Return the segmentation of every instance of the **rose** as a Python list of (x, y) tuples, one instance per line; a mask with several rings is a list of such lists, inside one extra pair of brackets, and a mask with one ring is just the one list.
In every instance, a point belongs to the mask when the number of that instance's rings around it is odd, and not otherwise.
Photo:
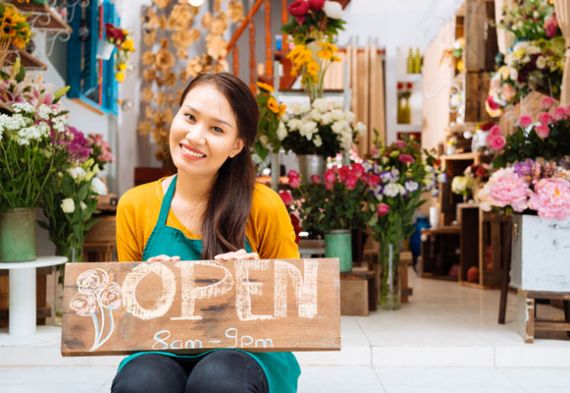
[(382, 217), (388, 214), (390, 210), (390, 206), (384, 203), (380, 203), (377, 207), (377, 215), (380, 217)]
[(531, 116), (527, 115), (522, 115), (519, 119), (518, 123), (521, 127), (525, 128), (532, 124), (532, 120)]
[(309, 3), (305, 0), (296, 0), (288, 6), (288, 10), (291, 15), (294, 16), (299, 24), (303, 24), (305, 20), (305, 17), (309, 10)]
[(356, 186), (358, 179), (359, 178), (352, 173), (350, 173), (347, 177), (344, 183), (349, 190), (353, 190), (357, 187)]
[(404, 141), (400, 140), (396, 140), (394, 143), (395, 146), (399, 149), (404, 149), (406, 147), (406, 143)]
[(117, 309), (121, 306), (121, 290), (120, 286), (116, 283), (112, 281), (99, 295), (99, 299), (102, 306), (112, 310)]
[(557, 121), (565, 119), (567, 117), (567, 113), (565, 108), (563, 107), (559, 107), (557, 108), (556, 108), (553, 116), (556, 121), (557, 119)]
[(290, 170), (288, 173), (288, 182), (290, 187), (296, 189), (297, 187), (298, 189), (301, 184), (300, 177), (299, 173), (293, 170)]
[(541, 104), (542, 108), (546, 110), (552, 107), (555, 103), (556, 102), (554, 98), (548, 96), (543, 98)]
[(489, 131), (489, 136), (494, 135), (501, 135), (501, 130), (499, 126), (497, 125), (495, 125), (491, 127)]
[(105, 289), (109, 282), (108, 274), (105, 270), (98, 268), (85, 271), (78, 276), (77, 281), (78, 291), (83, 294), (88, 295), (92, 295), (100, 293)]
[(558, 219), (564, 219), (570, 215), (570, 183), (567, 179), (553, 178), (543, 178), (534, 186), (534, 192), (531, 196), (529, 202), (529, 207), (538, 211), (538, 215), (545, 218)]
[(494, 135), (490, 134), (487, 138), (487, 143), (491, 149), (498, 151), (502, 149), (503, 149), (506, 144), (506, 140), (504, 136), (500, 135)]
[(96, 311), (96, 307), (95, 300), (94, 296), (88, 296), (84, 294), (77, 294), (70, 300), (69, 307), (76, 312), (77, 315), (82, 316), (88, 316), (93, 315)]
[(319, 11), (323, 8), (324, 4), (324, 0), (309, 0), (309, 5), (311, 10), (314, 11)]
[(321, 184), (322, 181), (321, 176), (317, 175), (312, 175), (311, 178), (311, 183), (314, 184)]
[(358, 178), (362, 177), (365, 171), (364, 167), (360, 164), (358, 163), (354, 163), (352, 166), (352, 174)]
[(365, 179), (370, 188), (375, 188), (380, 182), (380, 178), (378, 175), (372, 174), (368, 174)]
[(552, 122), (553, 118), (553, 117), (550, 113), (546, 112), (543, 112), (538, 115), (538, 120), (541, 124), (546, 125), (550, 124)]
[(281, 190), (280, 192), (279, 190), (279, 195), (284, 203), (287, 206), (293, 203), (293, 197), (290, 191), (288, 190)]
[(534, 128), (535, 133), (537, 134), (540, 139), (544, 139), (548, 137), (550, 133), (550, 130), (548, 126), (543, 124), (540, 124)]

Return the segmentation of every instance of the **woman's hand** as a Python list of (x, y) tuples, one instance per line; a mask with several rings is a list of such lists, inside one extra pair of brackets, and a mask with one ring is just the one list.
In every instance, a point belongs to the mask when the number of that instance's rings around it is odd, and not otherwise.
[(177, 256), (169, 256), (164, 254), (160, 254), (162, 255), (155, 256), (148, 259), (147, 258), (147, 262), (162, 262), (175, 261), (179, 261), (181, 257)]
[(234, 252), (230, 252), (222, 254), (216, 255), (215, 258), (217, 260), (256, 260), (260, 259), (258, 253), (252, 252), (254, 253), (249, 253), (245, 250), (244, 249), (240, 249), (240, 250)]

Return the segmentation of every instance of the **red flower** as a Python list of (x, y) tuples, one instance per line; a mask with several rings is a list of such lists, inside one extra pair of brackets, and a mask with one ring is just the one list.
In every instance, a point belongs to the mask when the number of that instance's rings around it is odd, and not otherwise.
[(311, 178), (311, 183), (316, 184), (321, 184), (322, 178), (321, 180), (321, 176), (317, 175), (312, 175)]
[(398, 82), (397, 85), (397, 89), (399, 90), (403, 89), (404, 86), (402, 82)]
[(540, 137), (538, 138), (544, 139), (548, 137), (550, 133), (550, 130), (548, 126), (543, 124), (542, 124), (535, 127), (535, 133)]
[(339, 180), (342, 182), (346, 182), (345, 181), (348, 176), (350, 171), (348, 167), (344, 166), (343, 166), (339, 168), (338, 172), (339, 176)]
[(293, 188), (298, 188), (300, 185), (301, 184), (300, 177), (299, 173), (293, 170), (291, 170), (288, 172), (288, 176), (289, 186)]
[(500, 127), (498, 125), (494, 125), (490, 130), (489, 132), (489, 136), (498, 136), (502, 135), (502, 133)]
[(539, 114), (538, 117), (539, 122), (543, 125), (547, 125), (551, 123), (553, 119), (553, 117), (550, 113), (546, 112), (543, 112)]
[(369, 174), (366, 179), (366, 181), (369, 186), (369, 187), (374, 188), (380, 183), (380, 177), (376, 175), (372, 174)]
[(487, 102), (489, 106), (492, 110), (496, 110), (500, 108), (499, 104), (497, 104), (494, 100), (492, 96), (488, 96), (487, 98)]
[(390, 210), (390, 206), (384, 203), (380, 203), (377, 207), (377, 215), (380, 217), (382, 217), (388, 214)]
[(352, 166), (352, 174), (358, 178), (362, 177), (365, 171), (363, 166), (359, 163), (354, 163)]
[(286, 205), (290, 205), (293, 201), (293, 197), (290, 191), (288, 190), (281, 190), (283, 191), (279, 191), (279, 195), (284, 203)]
[(346, 186), (349, 190), (354, 190), (358, 181), (358, 178), (353, 174), (349, 174), (344, 182)]
[(291, 15), (294, 16), (299, 24), (303, 24), (305, 19), (305, 17), (309, 10), (309, 4), (307, 1), (303, 0), (296, 0), (288, 6), (288, 10)]
[(309, 0), (309, 5), (311, 10), (317, 12), (315, 11), (319, 11), (323, 8), (324, 4), (324, 0)]
[(394, 143), (398, 149), (404, 149), (406, 147), (406, 143), (404, 141), (400, 140), (396, 140)]
[(415, 160), (411, 155), (407, 154), (401, 154), (399, 157), (400, 162), (404, 163), (405, 164), (410, 164), (415, 162)]

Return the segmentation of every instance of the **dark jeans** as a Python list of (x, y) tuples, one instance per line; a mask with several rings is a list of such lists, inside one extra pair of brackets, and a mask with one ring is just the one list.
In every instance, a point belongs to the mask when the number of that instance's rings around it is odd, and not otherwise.
[(243, 352), (232, 350), (220, 350), (195, 359), (179, 359), (157, 354), (146, 354), (139, 356), (128, 362), (114, 378), (111, 389), (111, 393), (243, 393), (268, 393), (269, 389), (264, 371), (252, 357)]

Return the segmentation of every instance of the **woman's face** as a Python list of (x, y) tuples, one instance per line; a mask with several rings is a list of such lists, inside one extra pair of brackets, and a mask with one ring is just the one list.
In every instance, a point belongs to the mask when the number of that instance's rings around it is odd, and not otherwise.
[(243, 141), (238, 136), (238, 130), (235, 115), (227, 99), (212, 83), (201, 83), (188, 92), (181, 107), (172, 121), (169, 140), (172, 159), (179, 171), (194, 175), (209, 176), (213, 177), (228, 158), (232, 158), (239, 154), (243, 147)]

